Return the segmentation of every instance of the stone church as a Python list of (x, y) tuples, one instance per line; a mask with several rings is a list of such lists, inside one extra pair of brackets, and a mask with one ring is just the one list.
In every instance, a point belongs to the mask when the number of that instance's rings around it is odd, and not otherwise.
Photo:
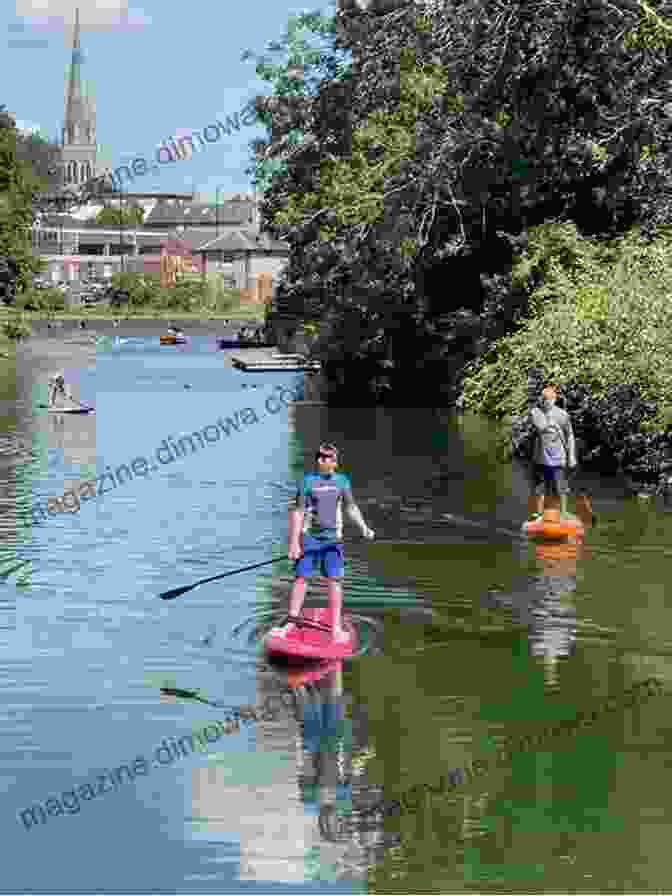
[[(249, 298), (268, 303), (289, 254), (289, 244), (274, 239), (261, 230), (257, 195), (223, 194), (217, 204), (208, 202), (197, 193), (158, 193), (117, 191), (111, 185), (80, 207), (59, 213), (47, 207), (33, 226), (33, 250), (44, 259), (48, 279), (53, 282), (108, 279), (117, 272), (158, 272), (167, 253), (181, 256), (181, 268), (209, 277), (220, 277), (225, 285), (245, 290)], [(70, 71), (67, 82), (61, 153), (61, 192), (78, 193), (94, 178), (106, 178), (107, 171), (101, 171), (96, 132), (96, 108), (93, 98), (85, 94), (82, 83), (82, 56), (79, 14), (77, 9), (76, 14)], [(106, 206), (143, 209), (143, 223), (138, 227), (95, 224), (95, 216)]]

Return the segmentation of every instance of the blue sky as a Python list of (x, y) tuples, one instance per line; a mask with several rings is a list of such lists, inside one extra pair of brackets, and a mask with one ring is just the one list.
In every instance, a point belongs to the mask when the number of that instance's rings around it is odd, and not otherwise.
[[(37, 127), (49, 138), (60, 137), (64, 114), (65, 80), (70, 61), (75, 6), (80, 8), (83, 83), (95, 101), (99, 158), (113, 169), (141, 156), (153, 164), (159, 143), (172, 136), (202, 129), (239, 111), (256, 93), (270, 94), (270, 85), (256, 78), (254, 61), (240, 62), (245, 48), (261, 54), (268, 42), (282, 38), (290, 15), (316, 9), (333, 14), (333, 5), (326, 0), (311, 7), (294, 5), (285, 0), (262, 0), (236, 5), (218, 0), (192, 0), (185, 2), (146, 0), (131, 8), (122, 0), (11, 0), (0, 5), (0, 83), (2, 87), (0, 102), (16, 117), (18, 126)], [(249, 161), (248, 141), (264, 135), (264, 129), (254, 126), (233, 131), (185, 160), (161, 166), (157, 174), (149, 173), (133, 182), (136, 189), (150, 191), (200, 191), (213, 201), (218, 186), (222, 194), (252, 190), (244, 171)]]

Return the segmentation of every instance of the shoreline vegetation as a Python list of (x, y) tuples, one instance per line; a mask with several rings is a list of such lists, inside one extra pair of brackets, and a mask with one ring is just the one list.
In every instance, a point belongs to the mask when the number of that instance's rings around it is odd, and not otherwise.
[(225, 321), (233, 324), (264, 325), (266, 318), (266, 308), (258, 303), (248, 301), (240, 290), (224, 288), (213, 282), (201, 282), (185, 281), (172, 288), (160, 288), (157, 275), (125, 274), (113, 276), (112, 285), (126, 297), (122, 303), (100, 302), (96, 304), (66, 307), (63, 294), (58, 290), (29, 290), (17, 295), (17, 305), (0, 305), (0, 357), (10, 361), (14, 358), (3, 353), (3, 348), (9, 348), (18, 341), (36, 335), (32, 326), (35, 322), (46, 323), (48, 329), (61, 323), (84, 321), (87, 326), (100, 322), (125, 321), (166, 323), (203, 324)]
[[(413, 407), (419, 393), (428, 407), (457, 407), (502, 421), (503, 454), (525, 456), (529, 439), (524, 432), (510, 444), (511, 429), (526, 411), (528, 370), (535, 367), (564, 387), (565, 407), (585, 448), (580, 465), (627, 475), (663, 488), (672, 469), (672, 319), (669, 233), (672, 222), (672, 167), (669, 162), (670, 107), (656, 85), (669, 69), (672, 20), (643, 1), (588, 4), (575, 0), (518, 28), (512, 53), (509, 31), (487, 5), (399, 4), (387, 0), (349, 4), (337, 19), (308, 14), (297, 16), (273, 47), (274, 64), (257, 55), (257, 75), (269, 83), (272, 95), (259, 103), (267, 133), (256, 147), (256, 176), (264, 191), (264, 220), (292, 245), (289, 265), (278, 287), (274, 310), (320, 323), (315, 357), (321, 361), (327, 392), (337, 406)], [(305, 34), (324, 38), (319, 52), (305, 53)], [(319, 103), (312, 102), (311, 89), (323, 71), (331, 73), (320, 85)], [(292, 74), (301, 59), (301, 78)]]
[[(420, 393), (427, 407), (453, 407), (501, 421), (501, 459), (527, 459), (531, 434), (524, 415), (534, 399), (531, 370), (562, 385), (561, 401), (583, 446), (578, 465), (624, 476), (664, 495), (672, 494), (672, 259), (672, 168), (669, 151), (670, 104), (659, 86), (668, 76), (672, 21), (644, 1), (588, 4), (573, 0), (517, 29), (516, 53), (511, 53), (510, 32), (486, 3), (421, 5), (372, 0), (371, 4), (350, 3), (336, 16), (305, 12), (289, 18), (287, 30), (260, 53), (243, 53), (270, 91), (249, 104), (266, 134), (253, 145), (252, 183), (261, 197), (262, 227), (290, 244), (290, 257), (272, 302), (270, 319), (316, 324), (311, 357), (320, 361), (327, 405), (413, 407)], [(2, 253), (17, 260), (15, 283), (27, 288), (40, 262), (31, 252), (30, 226), (39, 168), (19, 160), (20, 140), (8, 114), (0, 112), (0, 147), (14, 208), (0, 227)], [(148, 283), (132, 291), (124, 315), (151, 308), (151, 313), (233, 314), (231, 302), (185, 281), (163, 291)]]

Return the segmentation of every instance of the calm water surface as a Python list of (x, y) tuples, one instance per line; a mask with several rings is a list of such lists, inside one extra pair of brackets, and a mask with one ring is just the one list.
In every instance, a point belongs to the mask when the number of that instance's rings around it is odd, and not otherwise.
[[(527, 497), (523, 470), (495, 461), (495, 428), (484, 420), (425, 409), (330, 409), (301, 402), (271, 415), (264, 404), (278, 384), (296, 389), (302, 378), (295, 374), (245, 375), (230, 368), (205, 331), (184, 348), (159, 347), (158, 338), (128, 324), (124, 343), (97, 345), (74, 335), (28, 343), (1, 388), (0, 453), (0, 628), (2, 867), (0, 892), (77, 893), (399, 892), (654, 892), (670, 888), (669, 696), (654, 697), (627, 707), (619, 701), (625, 688), (653, 676), (672, 686), (670, 616), (664, 591), (670, 579), (672, 521), (663, 506), (627, 499), (615, 480), (586, 477), (600, 522), (580, 548), (536, 547), (518, 535)], [(359, 627), (363, 652), (351, 662), (320, 668), (309, 682), (264, 661), (258, 639), (286, 610), (292, 568), (286, 560), (203, 586), (171, 602), (158, 599), (164, 590), (285, 554), (288, 498), (320, 439), (339, 443), (356, 498), (378, 539), (365, 544), (347, 522), (345, 600)], [(235, 432), (127, 483), (39, 525), (18, 525), (17, 512), (142, 456), (154, 461), (158, 447), (238, 413), (248, 415)], [(487, 759), (504, 739), (531, 735), (594, 707), (611, 694), (616, 706), (568, 735), (546, 738), (449, 794), (428, 793), (446, 771)], [(245, 704), (262, 705), (270, 696), (283, 697), (285, 708), (171, 760), (171, 745)], [(58, 417), (39, 410), (48, 371), (64, 368), (78, 398), (96, 405), (92, 417)], [(415, 787), (417, 808), (388, 817), (365, 810)], [(309, 589), (309, 606), (327, 600), (318, 580)], [(188, 698), (193, 690), (216, 705)]]

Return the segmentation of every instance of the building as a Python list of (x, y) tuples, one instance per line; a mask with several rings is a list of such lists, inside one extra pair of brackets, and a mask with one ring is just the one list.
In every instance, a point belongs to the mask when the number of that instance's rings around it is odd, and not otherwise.
[[(87, 204), (69, 213), (46, 212), (37, 216), (33, 226), (33, 251), (44, 260), (47, 279), (54, 282), (109, 278), (120, 272), (160, 273), (162, 256), (175, 253), (191, 260), (191, 268), (205, 277), (221, 277), (225, 285), (248, 291), (249, 295), (270, 301), (274, 284), (287, 262), (290, 246), (261, 232), (258, 200), (255, 195), (230, 194), (219, 203), (209, 203), (196, 193), (159, 193), (127, 192), (110, 188), (99, 190)], [(67, 85), (62, 144), (62, 164), (63, 189), (72, 192), (100, 174), (97, 159), (95, 106), (82, 92), (79, 13), (77, 9), (70, 74)], [(135, 207), (143, 209), (144, 219), (141, 227), (99, 225), (93, 219), (107, 206), (124, 209)]]
[(83, 60), (80, 43), (79, 8), (76, 13), (71, 66), (67, 88), (65, 115), (62, 134), (61, 172), (63, 185), (67, 187), (79, 186), (98, 174), (97, 169), (96, 114), (93, 99), (84, 95), (81, 79), (81, 64)]

